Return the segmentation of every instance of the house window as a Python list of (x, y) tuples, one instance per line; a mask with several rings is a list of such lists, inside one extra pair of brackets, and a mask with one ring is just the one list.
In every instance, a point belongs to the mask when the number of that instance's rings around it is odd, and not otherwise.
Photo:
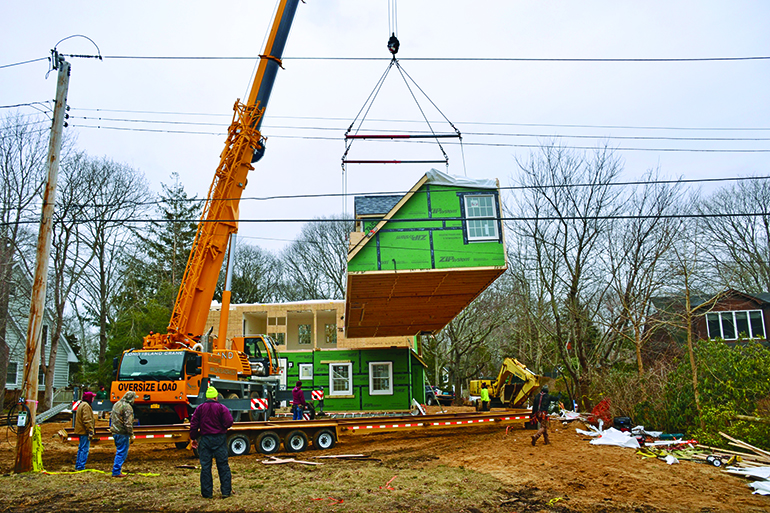
[(337, 328), (336, 324), (325, 324), (325, 336), (326, 344), (332, 344), (336, 345), (337, 341)]
[(269, 333), (268, 335), (275, 341), (276, 345), (284, 345), (285, 343), (285, 333)]
[(330, 395), (352, 395), (352, 363), (329, 363), (330, 381)]
[(371, 395), (393, 395), (392, 362), (369, 362), (369, 387)]
[(313, 381), (313, 363), (299, 363), (299, 380), (304, 381)]
[(494, 195), (464, 195), (467, 237), (469, 241), (495, 240), (499, 240), (498, 229), (498, 223), (495, 218), (497, 212), (495, 199)]
[(302, 345), (311, 345), (311, 324), (302, 324), (298, 326), (299, 335), (299, 339), (298, 343)]
[(764, 339), (765, 335), (763, 313), (760, 309), (750, 311), (738, 311), (712, 312), (706, 314), (706, 322), (709, 339), (715, 339), (720, 338), (724, 340), (735, 340), (741, 338), (755, 338)]
[(17, 378), (18, 362), (9, 362), (7, 368), (6, 385), (15, 385), (17, 382)]

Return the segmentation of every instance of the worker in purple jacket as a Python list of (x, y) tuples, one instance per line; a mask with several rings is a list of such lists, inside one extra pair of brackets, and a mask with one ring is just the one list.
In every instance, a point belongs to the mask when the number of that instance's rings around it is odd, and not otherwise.
[(193, 442), (193, 448), (197, 448), (201, 467), (200, 479), (201, 487), (201, 493), (204, 498), (213, 498), (212, 457), (216, 460), (220, 483), (220, 490), (223, 498), (227, 498), (232, 494), (231, 479), (231, 473), (228, 461), (228, 450), (226, 440), (226, 433), (233, 423), (233, 417), (228, 408), (218, 402), (218, 391), (210, 385), (206, 391), (206, 401), (195, 409), (190, 422), (190, 438)]
[(293, 404), (292, 408), (293, 414), (293, 420), (303, 420), (303, 414), (306, 403), (304, 393), (302, 390), (302, 382), (297, 380), (296, 386), (292, 389)]

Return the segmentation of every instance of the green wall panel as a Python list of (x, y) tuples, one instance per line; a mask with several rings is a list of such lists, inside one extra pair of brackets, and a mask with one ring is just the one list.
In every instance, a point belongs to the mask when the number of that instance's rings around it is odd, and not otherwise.
[[(466, 194), (477, 192), (489, 194), (489, 190), (431, 185), (425, 185), (411, 197), (349, 263), (347, 268), (351, 272), (362, 272), (376, 270), (400, 270), (486, 267), (505, 265), (504, 247), (500, 241), (466, 242), (463, 222), (457, 218), (462, 218), (462, 198), (458, 193)], [(376, 223), (366, 222), (366, 230), (371, 229)]]

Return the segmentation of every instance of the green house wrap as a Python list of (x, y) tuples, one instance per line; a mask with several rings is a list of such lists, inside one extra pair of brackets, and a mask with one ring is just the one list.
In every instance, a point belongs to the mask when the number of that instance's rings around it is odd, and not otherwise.
[(375, 337), (409, 335), (440, 330), (507, 269), (499, 189), (497, 180), (482, 180), (450, 176), (432, 168), (404, 196), (363, 196), (355, 198), (356, 232), (351, 234), (348, 263), (345, 327), (348, 337)]

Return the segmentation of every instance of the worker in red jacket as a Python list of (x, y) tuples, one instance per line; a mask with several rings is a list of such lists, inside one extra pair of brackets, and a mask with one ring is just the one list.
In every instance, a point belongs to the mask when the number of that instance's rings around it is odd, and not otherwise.
[(213, 498), (212, 458), (216, 460), (220, 483), (220, 490), (223, 498), (227, 498), (232, 494), (231, 473), (228, 461), (228, 454), (226, 433), (233, 423), (233, 417), (228, 408), (218, 402), (218, 391), (210, 385), (206, 391), (206, 401), (195, 409), (190, 422), (190, 438), (193, 442), (193, 447), (197, 448), (201, 467), (200, 481), (201, 485), (201, 493), (204, 498)]
[(302, 381), (297, 381), (296, 386), (292, 389), (293, 404), (292, 408), (293, 416), (293, 420), (303, 420), (303, 415), (304, 409), (306, 405), (306, 401), (302, 389)]

